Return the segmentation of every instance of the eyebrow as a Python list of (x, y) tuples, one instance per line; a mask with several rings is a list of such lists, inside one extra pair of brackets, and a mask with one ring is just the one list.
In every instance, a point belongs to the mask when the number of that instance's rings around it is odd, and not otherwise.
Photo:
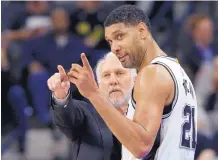
[(112, 35), (113, 37), (113, 35), (118, 33), (123, 31), (117, 30), (113, 32)]
[(109, 73), (111, 71), (107, 70), (100, 73), (103, 73), (101, 74)]
[[(112, 33), (112, 37), (115, 33), (116, 34), (120, 32), (122, 32), (122, 31), (118, 29), (119, 30), (117, 30), (113, 32)], [(109, 40), (107, 39), (109, 38), (105, 37), (106, 40)]]
[(104, 71), (100, 74), (103, 75), (110, 73), (110, 71)]
[[(126, 71), (120, 68), (118, 68), (113, 71), (117, 72), (126, 72)], [(102, 75), (107, 73), (111, 73), (111, 71), (109, 70), (105, 70), (107, 71), (103, 71), (102, 74)]]

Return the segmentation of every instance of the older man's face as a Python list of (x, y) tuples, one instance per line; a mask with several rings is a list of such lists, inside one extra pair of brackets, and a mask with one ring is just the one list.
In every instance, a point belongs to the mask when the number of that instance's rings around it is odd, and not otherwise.
[(120, 107), (124, 104), (129, 102), (128, 101), (130, 97), (133, 84), (133, 79), (131, 75), (130, 69), (127, 69), (123, 67), (121, 63), (115, 55), (111, 54), (105, 59), (101, 65), (100, 70), (100, 81), (99, 86), (100, 88), (109, 99), (115, 107)]

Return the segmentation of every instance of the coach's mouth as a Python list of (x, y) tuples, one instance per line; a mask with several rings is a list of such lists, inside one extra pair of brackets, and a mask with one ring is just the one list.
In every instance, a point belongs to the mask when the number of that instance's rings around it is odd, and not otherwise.
[(122, 91), (118, 89), (114, 89), (110, 91), (109, 94), (116, 93), (116, 92), (120, 92)]

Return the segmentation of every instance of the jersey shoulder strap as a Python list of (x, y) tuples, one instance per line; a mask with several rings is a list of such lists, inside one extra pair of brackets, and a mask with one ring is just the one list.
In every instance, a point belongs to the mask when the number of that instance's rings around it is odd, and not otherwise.
[(171, 104), (168, 105), (164, 107), (163, 115), (162, 118), (164, 119), (169, 117), (178, 100), (179, 91), (179, 87), (175, 73), (176, 72), (172, 70), (174, 69), (172, 69), (174, 65), (178, 65), (179, 64), (177, 60), (174, 58), (173, 58), (166, 56), (160, 56), (152, 60), (151, 64), (157, 64), (163, 66), (169, 73), (172, 78), (172, 79), (174, 83), (175, 90), (174, 95), (174, 97), (171, 103)]

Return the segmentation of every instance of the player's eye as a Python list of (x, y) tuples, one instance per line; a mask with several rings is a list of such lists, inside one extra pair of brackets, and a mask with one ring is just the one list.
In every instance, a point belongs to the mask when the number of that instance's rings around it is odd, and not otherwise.
[(123, 34), (118, 34), (117, 37), (118, 40), (122, 40), (123, 38)]

